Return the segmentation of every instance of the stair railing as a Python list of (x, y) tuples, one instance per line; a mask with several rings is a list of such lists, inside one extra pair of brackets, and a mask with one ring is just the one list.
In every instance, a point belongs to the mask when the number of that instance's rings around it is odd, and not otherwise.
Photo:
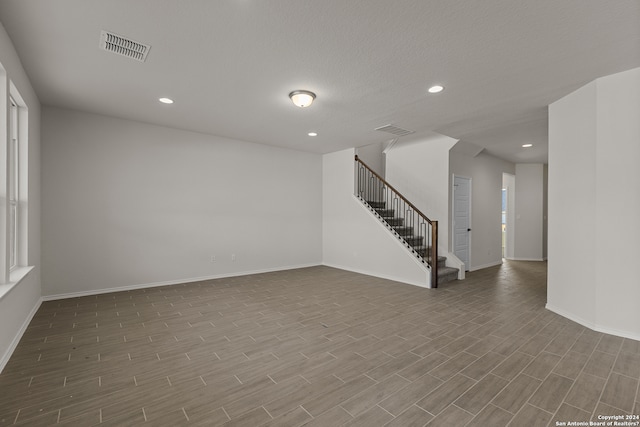
[(438, 244), (438, 222), (430, 219), (425, 215), (379, 175), (356, 156), (356, 196), (377, 215), (382, 222), (410, 249), (419, 260), (431, 267), (431, 283), (433, 288), (437, 288), (438, 282), (437, 278), (438, 262), (437, 248)]

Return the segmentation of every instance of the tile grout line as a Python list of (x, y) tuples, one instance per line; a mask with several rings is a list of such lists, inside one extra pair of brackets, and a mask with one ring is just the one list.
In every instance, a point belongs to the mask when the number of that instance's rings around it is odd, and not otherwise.
[[(571, 392), (575, 386), (578, 378), (584, 373), (584, 369), (595, 352), (602, 338), (602, 335), (594, 346), (589, 355), (585, 363), (576, 377), (573, 381), (572, 385), (563, 399), (557, 410), (554, 412), (553, 417), (555, 418), (559, 410), (563, 403), (568, 404), (565, 400), (566, 398)], [(571, 348), (566, 352), (568, 353), (578, 341), (585, 333), (586, 329), (584, 329), (575, 341)], [(597, 409), (598, 403), (602, 394), (601, 390), (601, 394), (597, 401), (595, 406), (591, 412), (590, 420), (593, 418), (595, 410)], [(603, 389), (604, 392), (604, 386)]]

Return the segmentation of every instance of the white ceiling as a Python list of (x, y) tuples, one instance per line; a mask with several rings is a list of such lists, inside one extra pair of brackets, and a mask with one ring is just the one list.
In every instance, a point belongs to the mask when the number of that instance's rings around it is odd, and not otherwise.
[[(76, 109), (265, 144), (322, 153), (389, 140), (394, 136), (373, 130), (388, 123), (419, 133), (433, 131), (484, 147), (490, 153), (514, 162), (547, 162), (547, 105), (595, 78), (640, 66), (640, 0), (279, 0), (0, 0), (0, 17), (43, 104)], [(101, 50), (98, 45), (101, 30), (107, 30), (152, 46), (145, 64)], [(304, 110), (293, 106), (287, 93), (301, 88), (317, 93), (316, 103)], [(446, 87), (443, 93), (429, 96), (425, 90), (435, 82)], [(164, 95), (176, 101), (169, 107), (156, 100)], [(535, 144), (528, 152), (520, 147), (527, 142)], [(320, 134), (313, 139), (305, 134), (312, 129)]]

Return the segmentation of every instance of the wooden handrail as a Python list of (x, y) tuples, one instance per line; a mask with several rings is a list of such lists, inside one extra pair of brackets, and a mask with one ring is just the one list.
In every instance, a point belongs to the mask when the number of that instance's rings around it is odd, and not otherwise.
[(425, 218), (431, 225), (434, 221), (431, 220), (416, 207), (409, 201), (396, 189), (392, 186), (378, 174), (374, 171), (367, 165), (355, 154), (355, 160), (364, 166), (368, 170), (388, 187), (392, 190), (408, 205), (417, 213), (421, 216)]

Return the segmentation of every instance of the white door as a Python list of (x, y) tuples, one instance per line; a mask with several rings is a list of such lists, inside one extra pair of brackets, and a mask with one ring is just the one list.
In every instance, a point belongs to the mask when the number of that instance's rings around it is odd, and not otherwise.
[(465, 265), (465, 271), (468, 271), (470, 266), (470, 241), (471, 223), (470, 219), (471, 201), (471, 179), (466, 177), (454, 176), (453, 200), (453, 233), (454, 253)]

